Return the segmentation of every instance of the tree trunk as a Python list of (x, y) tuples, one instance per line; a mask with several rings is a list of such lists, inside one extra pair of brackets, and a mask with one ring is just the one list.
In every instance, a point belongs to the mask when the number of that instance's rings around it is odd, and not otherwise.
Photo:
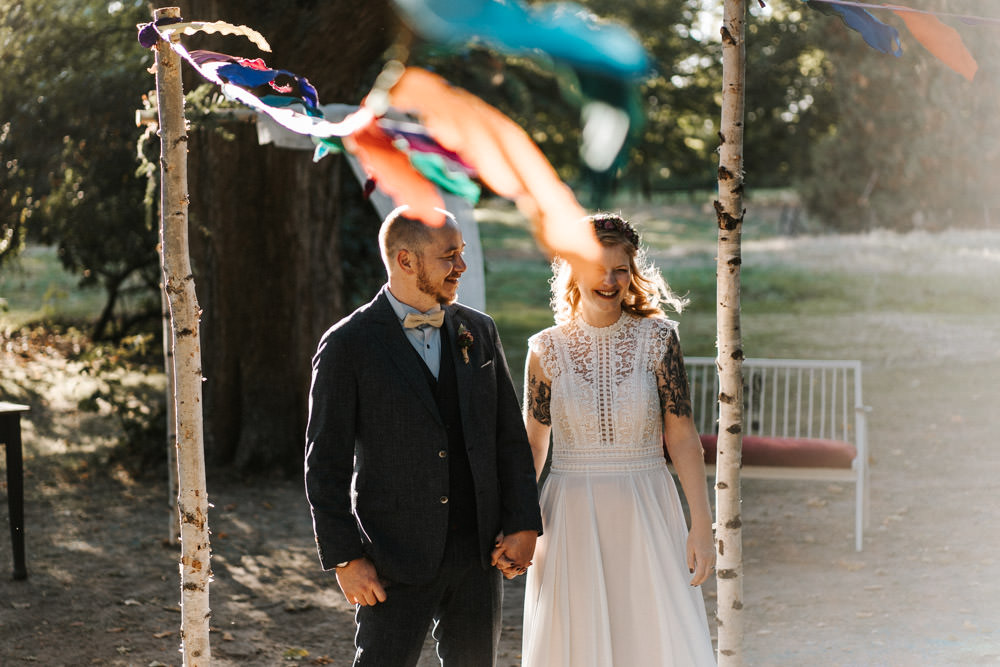
[(170, 545), (178, 545), (177, 497), (179, 490), (178, 486), (176, 424), (176, 407), (173, 399), (176, 389), (174, 379), (174, 359), (172, 345), (172, 330), (170, 322), (169, 302), (165, 291), (161, 285), (162, 331), (163, 339), (164, 369), (166, 377), (166, 436), (168, 485), (167, 492), (168, 525), (167, 532), (167, 540)]
[(742, 368), (743, 354), (740, 315), (741, 236), (743, 217), (743, 152), (745, 49), (744, 39), (745, 5), (743, 0), (725, 0), (722, 32), (723, 76), (720, 159), (718, 188), (719, 200), (715, 203), (719, 233), (717, 257), (717, 315), (718, 365), (720, 380), (716, 494), (717, 527), (718, 663), (722, 666), (743, 665), (743, 585), (741, 495), (740, 470), (742, 455), (743, 393)]
[[(378, 217), (367, 203), (343, 159), (335, 155), (313, 164), (310, 153), (258, 145), (253, 125), (228, 124), (222, 128), (200, 124), (192, 129), (190, 150), (192, 254), (204, 308), (206, 442), (211, 462), (242, 471), (301, 471), (311, 358), (321, 333), (361, 299), (372, 295), (372, 285), (358, 285), (357, 276), (383, 277), (377, 249)], [(223, 20), (259, 30), (273, 47), (273, 53), (259, 53), (249, 42), (228, 38), (186, 38), (195, 46), (243, 56), (264, 58), (268, 65), (304, 75), (318, 89), (321, 102), (357, 103), (379, 70), (378, 58), (392, 39), (393, 18), (385, 0), (358, 3), (348, 0), (296, 5), (228, 0), (190, 1), (183, 9), (187, 20)], [(353, 285), (359, 294), (345, 294)]]
[[(202, 415), (202, 374), (199, 335), (199, 311), (188, 252), (187, 185), (187, 147), (180, 59), (167, 44), (160, 41), (157, 45), (156, 82), (161, 142), (161, 194), (160, 239), (165, 291), (170, 305), (174, 373), (178, 475), (178, 509), (182, 546), (181, 571), (182, 649), (185, 667), (212, 664), (209, 637), (209, 592), (210, 558)], [(177, 7), (155, 10), (155, 19), (180, 16)]]

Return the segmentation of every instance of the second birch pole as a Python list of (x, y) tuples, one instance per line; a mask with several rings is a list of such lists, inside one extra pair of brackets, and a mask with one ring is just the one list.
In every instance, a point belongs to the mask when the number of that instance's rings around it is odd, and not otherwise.
[[(181, 74), (181, 59), (162, 39), (156, 46), (156, 81), (161, 147), (161, 202), (160, 237), (164, 289), (169, 303), (174, 371), (178, 497), (178, 509), (182, 551), (181, 564), (182, 654), (185, 667), (207, 666), (211, 664), (209, 635), (210, 614), (209, 599), (210, 559), (202, 410), (202, 371), (199, 330), (200, 310), (197, 302), (188, 246), (187, 137)], [(154, 13), (155, 20), (180, 17), (179, 8), (158, 8)]]
[(745, 0), (724, 0), (723, 25), (721, 31), (723, 71), (723, 80), (718, 179), (718, 199), (715, 203), (718, 227), (717, 270), (717, 333), (719, 384), (719, 427), (717, 461), (716, 496), (718, 664), (722, 666), (743, 665), (743, 561), (742, 548), (741, 477), (743, 414), (743, 350), (740, 315), (741, 237), (743, 218), (743, 168), (745, 77)]

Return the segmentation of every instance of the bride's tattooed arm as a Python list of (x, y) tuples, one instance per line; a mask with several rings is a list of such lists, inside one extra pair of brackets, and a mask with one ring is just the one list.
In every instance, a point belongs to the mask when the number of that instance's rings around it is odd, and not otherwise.
[(661, 363), (656, 367), (655, 374), (657, 382), (660, 404), (662, 414), (669, 413), (679, 417), (688, 417), (692, 415), (689, 384), (676, 331), (672, 331)]
[(551, 426), (551, 414), (550, 410), (551, 388), (544, 380), (532, 373), (529, 375), (528, 390), (528, 395), (526, 399), (527, 407), (532, 417), (541, 424), (547, 426)]

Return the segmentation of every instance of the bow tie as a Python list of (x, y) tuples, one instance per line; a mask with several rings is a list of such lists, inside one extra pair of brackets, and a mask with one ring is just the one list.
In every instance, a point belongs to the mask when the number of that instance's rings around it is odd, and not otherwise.
[(409, 313), (404, 317), (403, 326), (406, 328), (416, 328), (426, 324), (436, 328), (440, 328), (444, 320), (444, 310), (438, 310), (425, 314)]

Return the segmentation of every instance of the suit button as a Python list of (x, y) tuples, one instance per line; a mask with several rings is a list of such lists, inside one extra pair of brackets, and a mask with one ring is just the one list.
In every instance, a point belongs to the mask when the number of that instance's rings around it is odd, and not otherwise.
[(448, 497), (446, 496), (441, 496), (440, 501), (441, 504), (446, 504), (448, 501)]
[(440, 450), (438, 454), (439, 458), (443, 459), (447, 457), (447, 451), (445, 450)]

